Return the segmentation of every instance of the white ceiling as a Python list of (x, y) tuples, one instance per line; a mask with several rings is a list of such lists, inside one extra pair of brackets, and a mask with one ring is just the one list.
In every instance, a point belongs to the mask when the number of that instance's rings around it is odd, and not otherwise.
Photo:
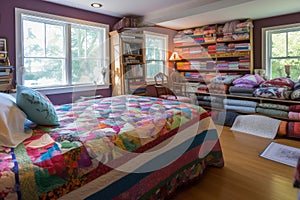
[[(187, 28), (194, 27), (237, 19), (249, 18), (256, 19), (264, 18), (296, 12), (300, 12), (300, 0), (216, 0), (43, 0), (50, 2), (100, 13), (117, 17), (130, 16), (143, 16), (144, 24), (153, 24), (177, 30)], [(104, 6), (100, 8), (93, 8), (89, 5), (94, 2), (102, 4)]]

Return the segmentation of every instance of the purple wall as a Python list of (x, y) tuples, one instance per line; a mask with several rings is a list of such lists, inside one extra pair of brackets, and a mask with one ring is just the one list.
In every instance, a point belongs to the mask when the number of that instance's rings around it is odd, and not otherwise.
[(253, 21), (254, 27), (253, 31), (254, 59), (254, 68), (258, 68), (256, 69), (262, 68), (262, 28), (283, 25), (287, 24), (300, 23), (300, 12), (296, 13), (295, 13), (284, 15), (273, 17), (256, 20)]

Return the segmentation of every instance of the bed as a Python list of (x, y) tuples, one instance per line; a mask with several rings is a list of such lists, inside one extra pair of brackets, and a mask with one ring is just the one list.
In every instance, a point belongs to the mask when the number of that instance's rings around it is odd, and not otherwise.
[(224, 164), (221, 147), (219, 141), (218, 134), (208, 112), (198, 106), (190, 104), (156, 98), (131, 95), (122, 95), (113, 97), (103, 98), (68, 104), (54, 106), (59, 122), (58, 126), (40, 125), (26, 121), (26, 125), (32, 130), (30, 135), (15, 147), (0, 147), (0, 199), (130, 199), (165, 199), (175, 194), (178, 188), (200, 179), (206, 168), (210, 166), (222, 168)]

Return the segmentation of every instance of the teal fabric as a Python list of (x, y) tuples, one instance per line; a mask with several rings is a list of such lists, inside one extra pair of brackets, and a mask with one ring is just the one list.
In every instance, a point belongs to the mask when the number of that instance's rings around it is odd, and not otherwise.
[(56, 114), (55, 109), (53, 105), (48, 99), (48, 98), (44, 96), (39, 92), (30, 88), (23, 86), (18, 85), (17, 88), (16, 98), (16, 102), (19, 108), (26, 114), (28, 119), (35, 123), (39, 125), (59, 125), (58, 118)]

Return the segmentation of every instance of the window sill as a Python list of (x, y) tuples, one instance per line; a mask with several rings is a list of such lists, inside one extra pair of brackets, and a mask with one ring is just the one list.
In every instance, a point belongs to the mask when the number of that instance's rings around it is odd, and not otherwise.
[(82, 86), (77, 85), (79, 86), (60, 87), (52, 88), (32, 88), (46, 95), (58, 94), (67, 93), (78, 92), (87, 91), (103, 89), (109, 89), (110, 87), (110, 85), (96, 85), (98, 86), (92, 85), (86, 85)]

